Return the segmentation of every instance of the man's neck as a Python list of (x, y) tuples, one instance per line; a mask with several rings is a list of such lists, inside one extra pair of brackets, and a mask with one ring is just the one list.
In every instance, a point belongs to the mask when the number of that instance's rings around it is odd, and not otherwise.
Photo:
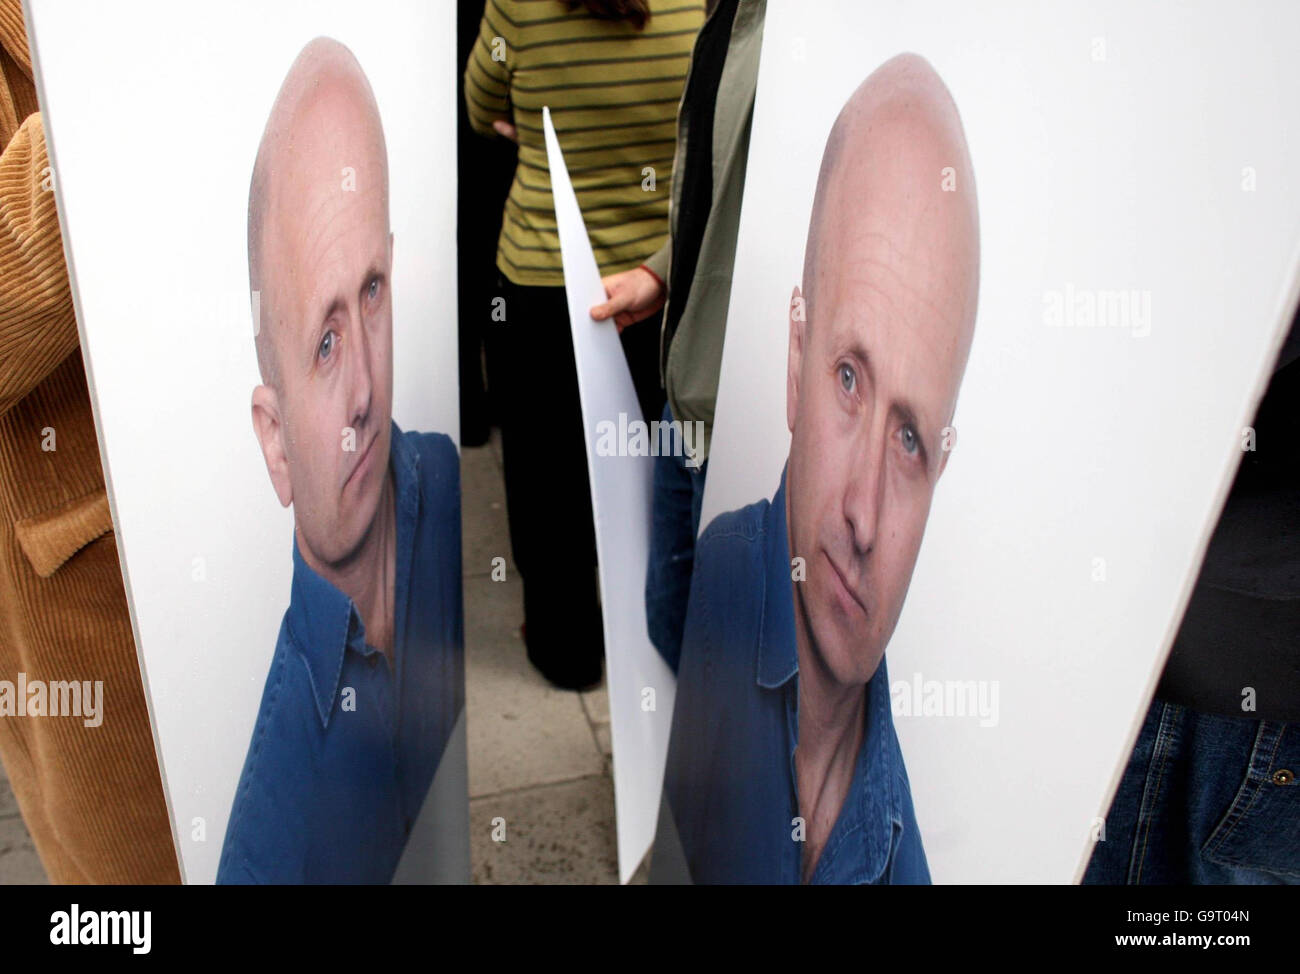
[(799, 582), (792, 582), (798, 672), (797, 743), (795, 758), (796, 791), (799, 815), (804, 821), (805, 833), (802, 860), (802, 882), (810, 880), (851, 787), (859, 751), (864, 738), (866, 697), (865, 686), (840, 684), (825, 665), (814, 646), (809, 623), (797, 589)]
[(352, 600), (364, 623), (367, 643), (383, 652), (391, 661), (393, 644), (395, 639), (394, 602), (396, 567), (396, 540), (395, 489), (391, 470), (385, 479), (378, 509), (370, 528), (356, 552), (344, 563), (334, 564), (318, 563), (299, 535), (298, 544), (304, 558), (313, 569)]
[(847, 686), (837, 683), (813, 650), (806, 624), (796, 607), (796, 644), (799, 666), (798, 676), (797, 745), (795, 760), (796, 790), (800, 815), (806, 824), (802, 876), (804, 882), (809, 881), (850, 790), (864, 736), (866, 694), (863, 686)]

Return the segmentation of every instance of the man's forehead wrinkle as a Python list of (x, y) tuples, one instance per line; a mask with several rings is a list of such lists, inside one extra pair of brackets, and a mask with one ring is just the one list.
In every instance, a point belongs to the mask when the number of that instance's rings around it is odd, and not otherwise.
[(304, 213), (300, 238), (303, 262), (309, 267), (316, 267), (333, 251), (340, 238), (345, 237), (352, 228), (351, 223), (352, 214), (348, 212), (348, 208), (330, 194), (321, 194), (314, 200), (311, 210)]
[[(908, 363), (923, 365), (932, 361), (943, 350), (936, 347), (934, 337), (926, 335), (923, 331), (912, 331), (892, 337), (902, 338), (905, 343), (902, 347), (889, 347), (888, 328), (877, 325), (876, 317), (854, 309), (845, 315), (837, 315), (829, 331), (827, 342), (828, 360), (834, 360), (846, 353), (852, 354), (868, 367), (869, 376), (874, 380), (899, 375), (901, 367)], [(916, 350), (917, 344), (927, 346)]]
[(340, 223), (337, 213), (323, 220), (314, 222), (313, 229), (301, 238), (297, 258), (292, 263), (295, 275), (301, 275), (303, 282), (311, 287), (300, 294), (301, 330), (310, 335), (327, 319), (328, 313), (336, 301), (345, 301), (356, 282), (331, 278), (318, 272), (333, 259), (335, 241), (347, 233), (348, 228)]
[(818, 317), (828, 320), (830, 337), (835, 337), (857, 332), (858, 329), (865, 329), (865, 334), (875, 336), (882, 320), (899, 319), (902, 315), (894, 294), (882, 287), (868, 275), (855, 282), (864, 286), (866, 294), (845, 294), (845, 285), (856, 281), (841, 277), (827, 284), (826, 299), (822, 303), (824, 311), (818, 312)]
[[(920, 124), (919, 136), (929, 145), (919, 148), (898, 145), (896, 140), (918, 134), (917, 123), (887, 125), (890, 133), (886, 138), (851, 139), (840, 149), (841, 164), (829, 175), (823, 188), (827, 206), (817, 230), (818, 259), (853, 248), (882, 248), (896, 261), (914, 266), (919, 275), (952, 292), (954, 301), (967, 303), (977, 287), (978, 261), (978, 219), (966, 152), (959, 128), (936, 136), (928, 122)], [(943, 189), (941, 162), (958, 160), (959, 185), (972, 187), (961, 199)]]
[[(978, 264), (978, 232), (972, 197), (960, 202), (941, 190), (941, 156), (916, 165), (896, 158), (881, 162), (879, 154), (872, 155), (872, 147), (842, 146), (841, 163), (821, 188), (820, 212), (815, 212), (807, 248), (816, 272), (849, 249), (881, 249), (888, 257), (881, 260), (903, 283), (919, 293), (923, 287), (906, 276), (902, 269), (914, 268), (917, 279), (931, 281), (956, 295), (974, 290)], [(971, 182), (958, 173), (959, 185)]]
[[(359, 206), (368, 209), (375, 205), (373, 198), (379, 189), (344, 191), (341, 184), (327, 169), (310, 176), (297, 169), (281, 171), (282, 185), (276, 184), (272, 206), (272, 218), (263, 229), (264, 238), (274, 235), (283, 246), (282, 258), (294, 277), (317, 267), (327, 258), (337, 241), (351, 230), (352, 208)], [(380, 202), (376, 217), (383, 221), (383, 231), (373, 234), (374, 240), (366, 243), (367, 248), (387, 239), (387, 213)], [(320, 294), (305, 295), (306, 301), (318, 301)], [(302, 309), (311, 314), (323, 309), (309, 307)]]
[[(845, 292), (861, 290), (880, 299), (886, 307), (881, 311), (892, 315), (906, 326), (909, 332), (931, 338), (925, 332), (954, 333), (960, 326), (960, 310), (955, 314), (931, 295), (940, 288), (930, 286), (932, 282), (917, 283), (894, 263), (877, 255), (863, 255), (853, 260), (841, 259), (834, 261), (837, 271), (832, 275), (824, 271), (827, 289), (823, 305), (830, 303), (844, 304), (853, 316), (860, 316), (859, 306), (865, 303), (859, 295), (852, 295)], [(908, 302), (921, 305), (946, 326), (942, 329), (917, 328), (914, 314), (902, 305)], [(873, 233), (872, 237), (893, 248), (893, 244), (885, 234)], [(930, 267), (930, 272), (942, 277), (942, 272)]]

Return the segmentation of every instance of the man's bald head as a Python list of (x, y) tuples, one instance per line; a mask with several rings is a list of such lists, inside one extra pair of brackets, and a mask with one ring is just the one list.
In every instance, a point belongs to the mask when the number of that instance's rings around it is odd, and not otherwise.
[(880, 234), (897, 257), (926, 264), (952, 294), (950, 322), (963, 370), (972, 334), (978, 295), (979, 269), (978, 210), (973, 170), (960, 116), (949, 90), (926, 59), (906, 52), (889, 60), (870, 75), (852, 94), (834, 122), (823, 154), (807, 238), (803, 276), (805, 302), (811, 308), (829, 265), (847, 257), (840, 251), (859, 235)]
[(260, 142), (250, 186), (248, 209), (248, 244), (250, 291), (261, 292), (255, 331), (258, 362), (264, 384), (279, 386), (278, 353), (274, 338), (275, 326), (285, 312), (281, 291), (293, 274), (268, 257), (285, 228), (285, 218), (294, 216), (324, 184), (332, 191), (344, 191), (349, 168), (355, 184), (369, 182), (381, 193), (384, 219), (388, 219), (388, 172), (386, 143), (374, 93), (357, 59), (346, 46), (330, 38), (318, 37), (307, 44), (292, 64), (275, 99)]

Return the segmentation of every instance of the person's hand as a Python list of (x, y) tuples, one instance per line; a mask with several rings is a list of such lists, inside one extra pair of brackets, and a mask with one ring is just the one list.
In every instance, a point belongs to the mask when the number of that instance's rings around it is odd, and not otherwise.
[(513, 142), (518, 142), (518, 136), (516, 127), (512, 124), (504, 120), (498, 119), (492, 123), (493, 128), (497, 133)]
[(612, 317), (620, 334), (626, 327), (649, 317), (662, 308), (665, 302), (666, 288), (659, 278), (642, 267), (601, 278), (607, 297), (606, 302), (592, 307), (589, 312), (592, 318), (599, 321)]

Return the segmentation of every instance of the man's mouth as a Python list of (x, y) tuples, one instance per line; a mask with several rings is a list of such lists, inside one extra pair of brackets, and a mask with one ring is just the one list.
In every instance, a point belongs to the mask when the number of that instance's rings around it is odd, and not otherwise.
[(869, 617), (870, 613), (863, 601), (854, 588), (850, 586), (846, 576), (828, 553), (826, 559), (832, 573), (839, 600), (848, 610), (855, 606), (865, 617)]
[(365, 448), (359, 456), (357, 461), (349, 473), (343, 485), (345, 490), (353, 480), (357, 478), (358, 474), (369, 467), (369, 463), (376, 443), (378, 439), (378, 433), (371, 439)]

